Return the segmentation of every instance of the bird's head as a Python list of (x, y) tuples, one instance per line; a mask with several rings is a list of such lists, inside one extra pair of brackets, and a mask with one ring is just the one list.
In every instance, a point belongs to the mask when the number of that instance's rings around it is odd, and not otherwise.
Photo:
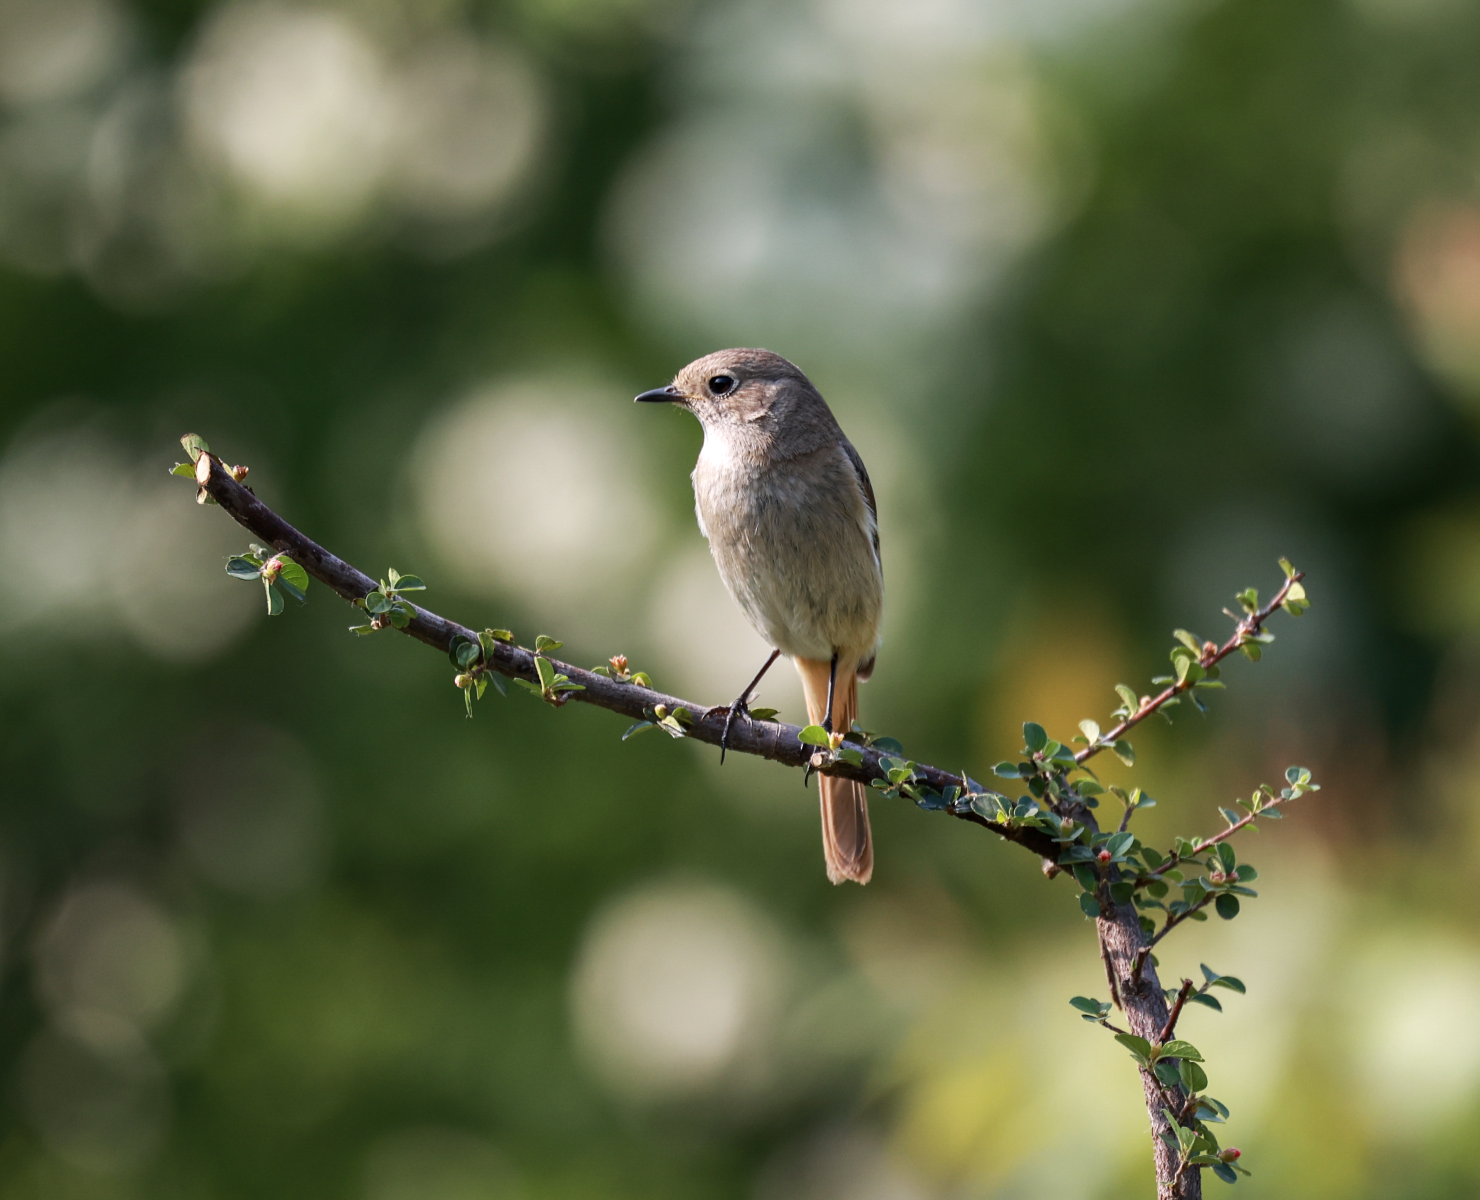
[(741, 349), (720, 350), (692, 362), (679, 371), (671, 385), (642, 393), (635, 399), (642, 402), (671, 402), (692, 411), (707, 429), (760, 424), (774, 431), (827, 410), (820, 397), (801, 370), (787, 360), (765, 349)]

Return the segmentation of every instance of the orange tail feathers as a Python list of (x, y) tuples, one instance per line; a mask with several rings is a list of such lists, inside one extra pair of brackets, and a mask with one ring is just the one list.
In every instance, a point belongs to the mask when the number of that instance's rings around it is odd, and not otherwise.
[[(873, 856), (867, 804), (867, 789), (855, 781), (819, 775), (819, 785), (824, 853), (828, 877), (835, 885), (849, 879), (863, 885), (871, 879)], [(814, 724), (821, 724), (826, 716), (830, 662), (798, 658), (794, 662), (802, 681), (809, 719)], [(849, 731), (857, 714), (857, 663), (839, 661), (834, 692), (833, 730)]]

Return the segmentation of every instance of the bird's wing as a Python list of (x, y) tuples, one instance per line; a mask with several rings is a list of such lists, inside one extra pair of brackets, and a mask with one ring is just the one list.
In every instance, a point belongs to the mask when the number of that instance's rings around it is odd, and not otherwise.
[(845, 437), (841, 443), (845, 453), (855, 471), (862, 489), (870, 516), (872, 543), (877, 562), (882, 566), (876, 504), (875, 496), (867, 470), (860, 455), (850, 442)]

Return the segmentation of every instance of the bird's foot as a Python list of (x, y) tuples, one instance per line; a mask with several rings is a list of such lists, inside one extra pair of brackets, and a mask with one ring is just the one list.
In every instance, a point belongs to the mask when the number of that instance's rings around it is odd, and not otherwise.
[(742, 716), (747, 720), (751, 720), (746, 696), (742, 696), (726, 708), (726, 719), (720, 745), (721, 753), (720, 762), (722, 766), (729, 746), (729, 740), (733, 724), (737, 716)]

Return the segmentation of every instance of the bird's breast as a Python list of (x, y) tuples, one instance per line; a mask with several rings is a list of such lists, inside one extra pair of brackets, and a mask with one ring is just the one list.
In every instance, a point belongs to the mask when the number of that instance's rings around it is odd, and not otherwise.
[(697, 513), (724, 582), (754, 626), (771, 643), (790, 655), (826, 659), (836, 650), (865, 656), (877, 643), (883, 596), (882, 578), (872, 542), (871, 519), (855, 472), (839, 447), (781, 461), (760, 462), (708, 439), (693, 474)]

